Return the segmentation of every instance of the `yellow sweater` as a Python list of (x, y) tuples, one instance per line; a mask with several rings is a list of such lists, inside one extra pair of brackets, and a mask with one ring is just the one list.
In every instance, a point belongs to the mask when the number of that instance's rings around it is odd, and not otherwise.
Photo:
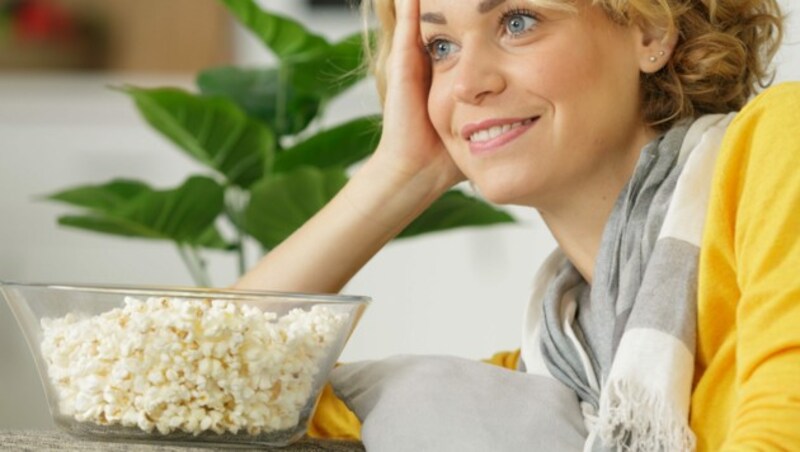
[[(695, 381), (691, 404), (691, 426), (698, 439), (698, 451), (800, 450), (800, 82), (771, 87), (748, 104), (736, 117), (727, 130), (716, 166), (700, 258), (698, 294), (698, 330)], [(358, 439), (360, 427), (357, 419), (327, 386), (309, 430), (310, 436)], [(516, 352), (496, 354), (489, 362), (514, 369), (520, 354)]]
[(695, 387), (691, 405), (691, 427), (698, 435), (698, 451), (788, 450), (800, 452), (800, 82), (771, 87), (748, 104), (736, 117), (726, 132), (716, 165), (701, 251), (698, 293), (698, 339), (696, 355)]

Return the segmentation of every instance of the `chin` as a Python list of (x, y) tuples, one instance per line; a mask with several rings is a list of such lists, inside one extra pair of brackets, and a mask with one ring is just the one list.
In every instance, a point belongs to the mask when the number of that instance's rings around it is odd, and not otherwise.
[(524, 201), (524, 197), (520, 195), (519, 191), (513, 189), (516, 187), (510, 187), (505, 184), (480, 184), (474, 181), (473, 185), (481, 197), (482, 198), (491, 203), (501, 205), (528, 205)]

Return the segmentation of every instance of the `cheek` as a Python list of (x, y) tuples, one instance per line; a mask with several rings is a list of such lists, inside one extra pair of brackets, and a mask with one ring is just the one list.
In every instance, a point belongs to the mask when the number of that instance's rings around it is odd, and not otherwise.
[[(568, 51), (563, 45), (549, 47), (538, 52), (535, 61), (548, 63), (529, 65), (527, 72), (521, 80), (525, 80), (530, 93), (535, 96), (540, 96), (552, 111), (556, 127), (553, 139), (567, 147), (581, 147), (584, 142), (595, 139), (595, 130), (609, 128), (607, 122), (612, 120), (623, 110), (627, 112), (629, 93), (619, 90), (621, 73), (619, 68), (613, 66), (617, 61), (606, 61), (616, 57), (613, 55), (605, 55), (595, 44), (577, 39)], [(588, 133), (575, 134), (577, 129)]]
[(447, 89), (447, 84), (440, 79), (434, 76), (429, 93), (427, 106), (429, 117), (434, 128), (439, 136), (443, 141), (448, 142), (451, 138), (450, 133), (453, 109), (450, 92)]
[(536, 55), (536, 61), (546, 61), (547, 65), (537, 64), (531, 68), (523, 75), (530, 85), (534, 86), (544, 95), (554, 101), (575, 98), (585, 98), (589, 87), (593, 86), (594, 72), (598, 69), (593, 64), (593, 55), (584, 53), (579, 49), (573, 49), (569, 51), (559, 48), (550, 48)]

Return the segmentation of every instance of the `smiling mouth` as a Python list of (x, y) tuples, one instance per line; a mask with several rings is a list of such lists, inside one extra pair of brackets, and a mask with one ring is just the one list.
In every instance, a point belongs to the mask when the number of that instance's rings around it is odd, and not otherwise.
[(494, 126), (474, 132), (469, 136), (468, 141), (472, 143), (484, 143), (497, 138), (515, 129), (526, 126), (534, 122), (539, 117), (533, 117), (523, 120), (508, 124)]

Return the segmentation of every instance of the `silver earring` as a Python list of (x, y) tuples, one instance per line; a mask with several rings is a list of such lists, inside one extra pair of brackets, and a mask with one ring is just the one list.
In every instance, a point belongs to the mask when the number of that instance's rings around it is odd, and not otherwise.
[(655, 62), (657, 61), (659, 57), (663, 57), (665, 55), (665, 51), (662, 50), (658, 52), (658, 57), (654, 56), (650, 56), (649, 59), (650, 62)]

